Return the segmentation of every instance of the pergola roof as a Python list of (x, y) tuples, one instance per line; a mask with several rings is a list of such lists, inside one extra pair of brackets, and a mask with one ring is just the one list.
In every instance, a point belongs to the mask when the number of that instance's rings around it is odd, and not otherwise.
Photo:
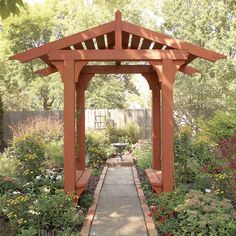
[[(39, 58), (49, 66), (41, 70), (35, 71), (35, 73), (43, 75), (48, 75), (57, 71), (56, 67), (51, 62), (49, 59), (49, 54), (58, 50), (100, 50), (115, 49), (116, 31), (121, 30), (121, 49), (140, 50), (151, 50), (155, 52), (155, 50), (175, 50), (177, 49), (186, 51), (188, 55), (188, 59), (184, 65), (180, 69), (182, 72), (190, 75), (199, 71), (200, 70), (186, 65), (193, 61), (197, 57), (205, 59), (214, 62), (220, 59), (226, 58), (226, 56), (215, 52), (211, 50), (203, 48), (193, 44), (176, 39), (161, 33), (156, 32), (137, 25), (132, 24), (121, 19), (121, 13), (117, 10), (115, 21), (110, 22), (60, 39), (15, 55), (9, 58), (13, 60), (18, 60), (22, 63), (30, 61), (34, 59)], [(117, 64), (121, 63), (117, 60)]]

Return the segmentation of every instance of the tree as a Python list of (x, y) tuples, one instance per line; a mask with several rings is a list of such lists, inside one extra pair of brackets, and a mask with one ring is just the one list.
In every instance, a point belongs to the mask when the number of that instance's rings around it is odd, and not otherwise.
[(4, 20), (9, 17), (12, 12), (13, 15), (21, 13), (20, 12), (20, 8), (24, 6), (23, 1), (21, 0), (0, 0), (0, 18), (1, 16), (2, 20)]
[(138, 94), (138, 92), (130, 80), (130, 77), (125, 75), (98, 75), (100, 76), (95, 76), (90, 83), (86, 96), (86, 107), (88, 108), (97, 109), (101, 108), (106, 109), (112, 108), (119, 109), (123, 109), (128, 107), (127, 100), (127, 94)]
[[(46, 10), (43, 14), (42, 7), (39, 6), (31, 7), (26, 6), (19, 16), (12, 18), (6, 19), (3, 24), (3, 30), (1, 34), (2, 39), (2, 49), (0, 55), (3, 74), (2, 87), (1, 91), (3, 95), (3, 99), (4, 105), (7, 110), (47, 110), (52, 107), (57, 98), (61, 101), (60, 97), (62, 89), (59, 79), (55, 80), (55, 76), (57, 79), (59, 75), (53, 75), (46, 78), (42, 78), (34, 74), (33, 71), (42, 67), (43, 63), (38, 60), (23, 64), (19, 64), (19, 62), (7, 60), (10, 55), (36, 47), (46, 43), (50, 41), (52, 36), (54, 33), (54, 25), (49, 13)], [(54, 87), (53, 92), (49, 89), (53, 80)], [(57, 89), (57, 93), (55, 93), (55, 89)]]
[(163, 1), (162, 9), (164, 21), (162, 27), (162, 31), (168, 33), (177, 38), (179, 38), (209, 49), (228, 55), (228, 59), (213, 64), (199, 59), (191, 63), (196, 67), (200, 69), (202, 73), (191, 77), (181, 74), (178, 75), (175, 84), (175, 112), (178, 122), (184, 122), (198, 130), (198, 118), (207, 119), (214, 115), (215, 111), (219, 110), (226, 111), (236, 107), (236, 100), (232, 99), (236, 92), (236, 73), (235, 69), (236, 43), (236, 39), (235, 35), (236, 31), (236, 5), (234, 0), (194, 0), (190, 1), (178, 0), (174, 1), (168, 0)]

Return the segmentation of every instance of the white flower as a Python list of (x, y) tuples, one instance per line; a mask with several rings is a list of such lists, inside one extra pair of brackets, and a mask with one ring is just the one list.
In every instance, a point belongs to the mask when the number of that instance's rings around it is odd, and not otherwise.
[(36, 180), (40, 180), (41, 178), (41, 176), (36, 176)]
[(39, 215), (39, 213), (33, 210), (29, 210), (29, 214), (30, 213), (34, 215)]
[(45, 193), (49, 193), (50, 191), (50, 189), (46, 187), (45, 186), (44, 191)]
[(60, 176), (59, 174), (56, 178), (56, 180), (61, 180), (62, 178), (61, 174)]
[(13, 191), (13, 193), (12, 191), (13, 195), (16, 195), (21, 193), (18, 191)]
[(27, 183), (22, 186), (24, 187), (30, 185), (30, 183)]
[(205, 189), (206, 194), (207, 193), (210, 193), (211, 191), (211, 189)]

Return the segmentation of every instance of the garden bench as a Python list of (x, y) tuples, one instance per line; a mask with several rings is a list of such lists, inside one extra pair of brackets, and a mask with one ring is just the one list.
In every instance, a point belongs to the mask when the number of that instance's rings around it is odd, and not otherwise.
[(92, 169), (87, 169), (83, 170), (77, 170), (76, 173), (76, 195), (79, 197), (83, 191), (85, 191), (86, 188), (92, 173)]
[(161, 170), (147, 169), (146, 168), (145, 172), (151, 185), (152, 185), (152, 189), (158, 194), (161, 194), (163, 191), (162, 173), (162, 171)]

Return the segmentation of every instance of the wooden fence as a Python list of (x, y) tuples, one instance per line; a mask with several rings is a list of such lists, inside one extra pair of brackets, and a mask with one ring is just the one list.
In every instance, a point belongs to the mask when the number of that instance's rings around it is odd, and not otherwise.
[[(130, 109), (126, 110), (110, 109), (96, 109), (92, 110), (88, 108), (85, 113), (86, 129), (101, 129), (105, 128), (105, 119), (110, 119), (114, 121), (119, 128), (126, 124), (131, 123), (136, 123), (140, 127), (142, 134), (142, 138), (150, 138), (151, 132), (151, 114), (150, 110), (146, 109)], [(63, 111), (25, 111), (21, 112), (4, 112), (4, 141), (7, 142), (12, 139), (12, 133), (10, 127), (15, 126), (20, 123), (29, 119), (40, 117), (48, 117), (53, 116), (59, 119), (63, 120)]]

